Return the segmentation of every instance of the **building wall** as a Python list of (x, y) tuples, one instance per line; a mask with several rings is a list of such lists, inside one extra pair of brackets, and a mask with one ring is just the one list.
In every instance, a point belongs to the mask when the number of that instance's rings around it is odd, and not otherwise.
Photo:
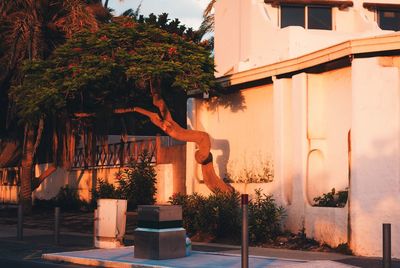
[[(207, 101), (195, 101), (191, 104), (193, 111), (189, 117), (188, 124), (198, 130), (204, 130), (210, 134), (211, 142), (211, 149), (214, 159), (214, 164), (216, 172), (221, 178), (229, 178), (235, 181), (240, 178), (247, 179), (244, 173), (246, 171), (251, 172), (256, 177), (263, 175), (262, 167), (269, 167), (273, 170), (273, 146), (274, 142), (273, 115), (273, 91), (272, 84), (235, 93), (225, 98), (214, 98)], [(206, 187), (202, 183), (202, 177), (200, 165), (195, 165), (192, 167), (187, 166), (188, 174), (192, 179), (193, 183), (192, 187), (187, 187), (187, 192), (201, 192), (206, 191)], [(191, 166), (191, 159), (194, 153), (194, 145), (188, 144), (187, 162)]]
[[(352, 233), (351, 246), (357, 254), (371, 256), (382, 256), (382, 223), (392, 223), (392, 241), (397, 241), (400, 236), (400, 228), (399, 224), (400, 218), (400, 178), (399, 161), (400, 157), (399, 144), (399, 114), (400, 84), (399, 57), (376, 57), (374, 58), (361, 58), (353, 60), (352, 77), (352, 130), (351, 134), (352, 146), (352, 162), (350, 199), (351, 203), (351, 225)], [(392, 257), (400, 257), (400, 245), (392, 242)]]
[[(262, 188), (264, 193), (272, 194), (278, 203), (286, 208), (288, 215), (284, 228), (296, 233), (304, 227), (307, 235), (334, 246), (347, 242), (347, 230), (348, 208), (332, 208), (312, 207), (314, 198), (328, 192), (333, 188), (343, 191), (348, 185), (348, 133), (351, 127), (351, 108), (352, 104), (351, 81), (351, 67), (319, 74), (308, 74), (302, 73), (286, 79), (274, 79), (273, 84), (251, 88), (217, 99), (205, 100), (191, 99), (188, 104), (189, 111), (188, 125), (195, 129), (205, 131), (210, 134), (216, 172), (223, 178), (228, 170), (230, 177), (246, 179), (246, 171), (261, 170), (269, 165), (273, 166), (273, 181), (268, 183), (233, 183), (234, 188), (243, 193), (254, 194), (254, 189)], [(195, 147), (188, 144), (187, 161), (187, 192), (210, 193), (202, 182), (200, 166), (193, 161)]]
[[(374, 11), (370, 11), (364, 8), (362, 0), (354, 0), (354, 6), (343, 10), (333, 7), (333, 30), (307, 30), (298, 26), (292, 26), (281, 29), (279, 25), (279, 8), (266, 4), (261, 0), (220, 0), (215, 3), (215, 50), (216, 76), (221, 76), (262, 66), (296, 57), (352, 39), (387, 34), (391, 31), (381, 31), (377, 24), (377, 17)], [(381, 0), (373, 2), (399, 3), (395, 0), (385, 1)]]
[[(208, 132), (212, 138), (213, 154), (217, 156), (215, 166), (222, 178), (225, 170), (218, 159), (225, 163), (234, 162), (235, 170), (243, 170), (263, 157), (272, 155), (274, 181), (269, 183), (232, 184), (237, 190), (251, 194), (255, 188), (262, 188), (265, 193), (273, 194), (278, 203), (284, 205), (288, 215), (284, 228), (296, 233), (304, 227), (307, 235), (332, 246), (347, 242), (356, 255), (381, 256), (382, 223), (392, 223), (392, 238), (400, 237), (400, 228), (397, 224), (400, 219), (400, 118), (400, 57), (387, 57), (354, 58), (351, 67), (315, 74), (300, 73), (291, 78), (273, 79), (273, 84), (248, 89), (229, 95), (220, 101), (192, 99), (188, 102), (190, 127)], [(344, 208), (312, 207), (313, 199), (333, 189), (343, 190), (349, 186), (349, 200)], [(209, 193), (202, 182), (198, 167), (193, 158), (194, 146), (188, 144), (187, 157), (187, 192)], [(400, 246), (394, 243), (392, 250), (393, 257), (400, 257)], [(241, 100), (242, 109), (233, 109), (237, 100)], [(255, 160), (250, 160), (259, 150), (260, 156)]]

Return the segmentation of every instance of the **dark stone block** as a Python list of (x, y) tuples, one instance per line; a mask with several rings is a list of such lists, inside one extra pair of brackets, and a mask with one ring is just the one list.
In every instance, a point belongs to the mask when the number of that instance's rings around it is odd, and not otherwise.
[(162, 221), (178, 221), (182, 220), (182, 208), (181, 206), (169, 205), (140, 205), (142, 206), (138, 206), (138, 221), (153, 221), (157, 222)]
[(153, 259), (157, 260), (177, 258), (185, 257), (185, 251), (186, 247), (185, 243), (186, 239), (186, 231), (182, 228), (176, 229), (174, 230), (172, 229), (159, 232), (151, 231), (145, 231), (139, 227), (135, 232), (135, 247), (134, 254), (135, 258), (149, 259)]
[(135, 249), (134, 253), (136, 258), (150, 259), (154, 259), (158, 260), (185, 257), (186, 245), (186, 230), (180, 227), (182, 223), (182, 206), (176, 206), (158, 205), (156, 206), (138, 206), (138, 227), (135, 231)]

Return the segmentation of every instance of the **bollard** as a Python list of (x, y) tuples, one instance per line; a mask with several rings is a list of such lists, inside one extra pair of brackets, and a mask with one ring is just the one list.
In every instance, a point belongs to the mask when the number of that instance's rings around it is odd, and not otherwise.
[(54, 231), (54, 242), (57, 246), (59, 244), (60, 228), (60, 209), (59, 207), (55, 207), (55, 212)]
[(96, 238), (98, 231), (97, 232), (98, 226), (98, 210), (96, 209), (94, 209), (94, 225), (93, 232), (94, 230), (93, 239), (93, 244), (95, 248), (96, 246)]
[(384, 223), (383, 226), (383, 268), (391, 268), (391, 224)]
[(241, 198), (242, 208), (242, 236), (241, 257), (241, 267), (244, 268), (248, 268), (249, 259), (248, 238), (248, 194), (242, 194)]
[(19, 240), (23, 240), (23, 206), (24, 205), (20, 204), (18, 206), (18, 213), (17, 230), (17, 239)]

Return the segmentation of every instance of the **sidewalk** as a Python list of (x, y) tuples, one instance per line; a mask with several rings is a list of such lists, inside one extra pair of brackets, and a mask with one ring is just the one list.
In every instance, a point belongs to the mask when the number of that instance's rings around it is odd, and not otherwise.
[[(241, 267), (241, 256), (237, 254), (216, 253), (193, 251), (191, 255), (187, 257), (167, 260), (147, 260), (134, 258), (134, 247), (123, 247), (125, 248), (107, 250), (101, 249), (97, 249), (85, 251), (50, 254), (44, 254), (43, 258), (47, 260), (58, 261), (64, 261), (84, 265), (90, 265), (98, 267), (116, 267), (120, 268), (143, 267), (169, 267), (182, 268), (193, 267), (197, 268), (224, 267)], [(249, 267), (288, 268), (306, 267), (325, 268), (345, 268), (356, 267), (329, 261), (309, 261), (282, 259), (273, 258), (258, 256), (249, 256)]]
[[(43, 230), (28, 228), (24, 228), (24, 240), (19, 242), (16, 238), (16, 227), (9, 225), (0, 225), (0, 258), (12, 259), (37, 260), (41, 259), (42, 254), (91, 250), (93, 249), (93, 238), (91, 234), (86, 234), (71, 232), (62, 232), (60, 238), (60, 245), (55, 245), (53, 241), (53, 232), (50, 230)], [(314, 252), (280, 249), (250, 247), (249, 251), (251, 256), (255, 256), (252, 261), (257, 265), (252, 267), (327, 267), (351, 267), (380, 268), (382, 267), (380, 259), (351, 256), (334, 253)], [(229, 265), (223, 264), (227, 267), (233, 267), (240, 262), (240, 247), (228, 245), (208, 243), (193, 243), (193, 251), (197, 251), (192, 255), (192, 259), (184, 259), (185, 265), (193, 261), (208, 260), (208, 264), (202, 266), (209, 268), (218, 266), (213, 265), (220, 261), (229, 261)], [(142, 268), (145, 265), (154, 265), (152, 267), (160, 267), (169, 263), (173, 267), (189, 267), (189, 266), (180, 266), (172, 260), (168, 262), (162, 260), (161, 263), (149, 264), (142, 263)], [(124, 248), (127, 252), (111, 256), (114, 258), (121, 256), (132, 261), (133, 257), (133, 249), (129, 248)], [(133, 243), (131, 235), (127, 235), (126, 245), (131, 246)], [(392, 267), (395, 268), (400, 268), (400, 261), (394, 261)], [(122, 260), (126, 263), (127, 259)]]

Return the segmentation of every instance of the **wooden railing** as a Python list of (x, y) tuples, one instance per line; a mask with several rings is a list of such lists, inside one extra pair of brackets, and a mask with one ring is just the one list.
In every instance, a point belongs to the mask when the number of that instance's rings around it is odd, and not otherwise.
[(132, 141), (124, 143), (124, 142), (99, 146), (96, 147), (96, 151), (92, 157), (88, 157), (86, 156), (84, 148), (80, 148), (76, 151), (73, 164), (73, 168), (78, 169), (95, 168), (118, 167), (122, 166), (126, 166), (135, 161), (139, 161), (139, 157), (142, 152), (147, 151), (152, 157), (152, 162), (156, 163), (156, 139), (145, 139), (138, 141)]

